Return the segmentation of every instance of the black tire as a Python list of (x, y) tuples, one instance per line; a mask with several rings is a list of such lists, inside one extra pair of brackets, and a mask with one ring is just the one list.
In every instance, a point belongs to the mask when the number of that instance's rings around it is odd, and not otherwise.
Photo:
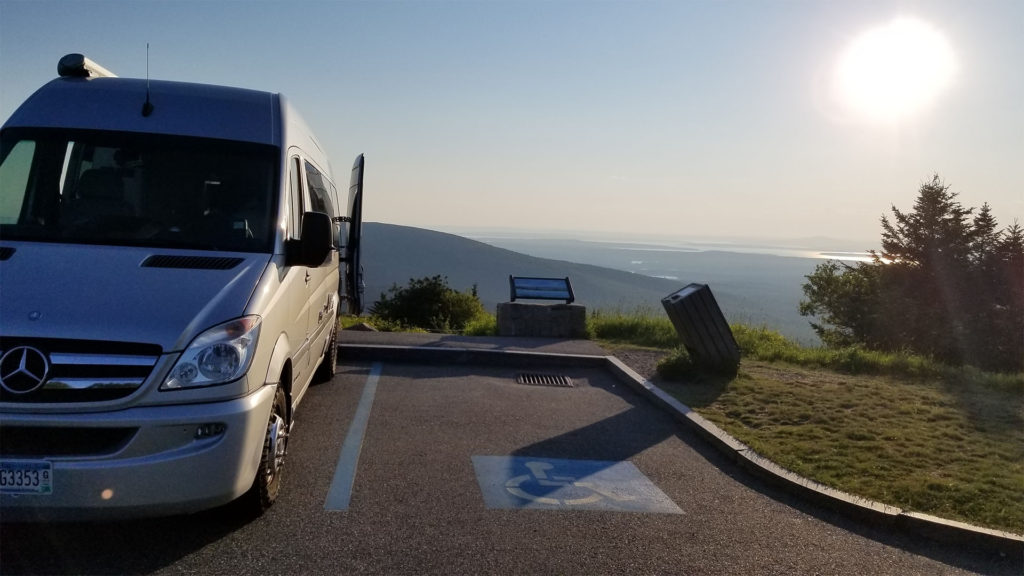
[(338, 351), (337, 336), (338, 332), (337, 323), (336, 321), (329, 339), (328, 348), (325, 352), (322, 360), (315, 373), (313, 380), (316, 383), (322, 383), (327, 382), (333, 379), (337, 372), (337, 365)]
[(284, 460), (287, 448), (288, 432), (288, 412), (286, 395), (282, 387), (277, 387), (274, 402), (268, 422), (258, 470), (252, 486), (236, 503), (238, 512), (245, 516), (254, 518), (263, 514), (276, 500), (280, 491)]

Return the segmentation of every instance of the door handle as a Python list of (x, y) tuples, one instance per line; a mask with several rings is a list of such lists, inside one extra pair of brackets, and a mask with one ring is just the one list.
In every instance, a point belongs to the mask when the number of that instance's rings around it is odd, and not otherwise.
[(305, 283), (308, 284), (311, 280), (311, 275), (308, 270), (305, 273)]

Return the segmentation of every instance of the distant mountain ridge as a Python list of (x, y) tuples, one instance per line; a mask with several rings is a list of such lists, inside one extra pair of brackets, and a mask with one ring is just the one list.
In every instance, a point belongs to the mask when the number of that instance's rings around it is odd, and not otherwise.
[[(363, 225), (363, 261), (366, 286), (365, 296), (367, 309), (394, 284), (405, 286), (411, 279), (439, 275), (446, 276), (450, 287), (467, 292), (475, 283), (480, 299), (493, 314), (497, 304), (509, 300), (508, 276), (570, 277), (577, 301), (591, 310), (603, 309), (630, 312), (642, 307), (656, 314), (662, 313), (661, 299), (693, 281), (706, 282), (708, 277), (683, 280), (671, 280), (599, 266), (531, 256), (448, 233), (390, 224), (368, 222)], [(759, 256), (722, 253), (715, 255), (704, 253), (695, 257), (704, 259), (713, 258), (717, 266), (727, 271), (722, 283), (709, 283), (726, 317), (731, 321), (772, 327), (791, 337), (806, 340), (815, 338), (806, 321), (798, 316), (794, 297), (790, 297), (791, 283), (784, 284), (782, 289), (744, 274), (756, 260), (758, 273), (764, 276), (764, 267), (773, 269), (794, 259)]]
[(450, 287), (467, 292), (475, 283), (482, 302), (493, 312), (497, 303), (509, 300), (508, 276), (570, 277), (579, 304), (597, 308), (649, 306), (660, 307), (660, 298), (682, 287), (676, 282), (590, 265), (533, 257), (455, 235), (418, 228), (378, 223), (365, 223), (363, 231), (363, 254), (367, 301), (369, 305), (394, 284), (405, 285), (410, 279), (436, 275), (447, 276)]

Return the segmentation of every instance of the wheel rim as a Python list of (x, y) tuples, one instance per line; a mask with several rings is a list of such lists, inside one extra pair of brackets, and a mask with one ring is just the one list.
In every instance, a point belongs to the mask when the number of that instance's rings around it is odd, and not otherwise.
[(282, 467), (286, 451), (287, 438), (288, 434), (286, 425), (284, 419), (275, 411), (272, 416), (269, 426), (269, 443), (270, 452), (273, 456), (271, 465), (267, 471), (268, 480), (272, 481)]

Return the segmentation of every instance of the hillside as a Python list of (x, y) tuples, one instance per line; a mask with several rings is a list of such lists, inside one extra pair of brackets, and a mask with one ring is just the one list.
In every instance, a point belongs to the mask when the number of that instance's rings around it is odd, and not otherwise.
[(497, 304), (509, 300), (508, 276), (570, 277), (578, 303), (590, 309), (619, 309), (629, 312), (641, 306), (659, 314), (661, 299), (693, 281), (708, 282), (729, 321), (771, 326), (789, 336), (805, 340), (813, 338), (806, 321), (796, 314), (795, 305), (786, 300), (777, 304), (768, 297), (768, 284), (751, 281), (750, 274), (756, 263), (771, 267), (770, 257), (717, 253), (706, 257), (725, 262), (735, 257), (736, 277), (720, 283), (709, 282), (707, 276), (670, 280), (597, 266), (530, 256), (455, 235), (417, 228), (370, 222), (364, 224), (363, 258), (365, 274), (367, 308), (394, 284), (405, 285), (410, 279), (436, 275), (448, 276), (449, 286), (465, 292), (476, 283), (479, 295), (486, 308), (493, 312)]
[(631, 309), (637, 306), (660, 307), (660, 298), (682, 287), (676, 282), (594, 266), (533, 257), (454, 235), (416, 228), (378, 223), (365, 223), (364, 230), (363, 255), (367, 303), (371, 304), (394, 283), (404, 285), (412, 278), (437, 275), (447, 276), (449, 285), (458, 290), (467, 291), (476, 283), (478, 293), (486, 308), (493, 311), (497, 303), (509, 300), (508, 276), (570, 277), (578, 303), (591, 308), (606, 308), (623, 307)]

